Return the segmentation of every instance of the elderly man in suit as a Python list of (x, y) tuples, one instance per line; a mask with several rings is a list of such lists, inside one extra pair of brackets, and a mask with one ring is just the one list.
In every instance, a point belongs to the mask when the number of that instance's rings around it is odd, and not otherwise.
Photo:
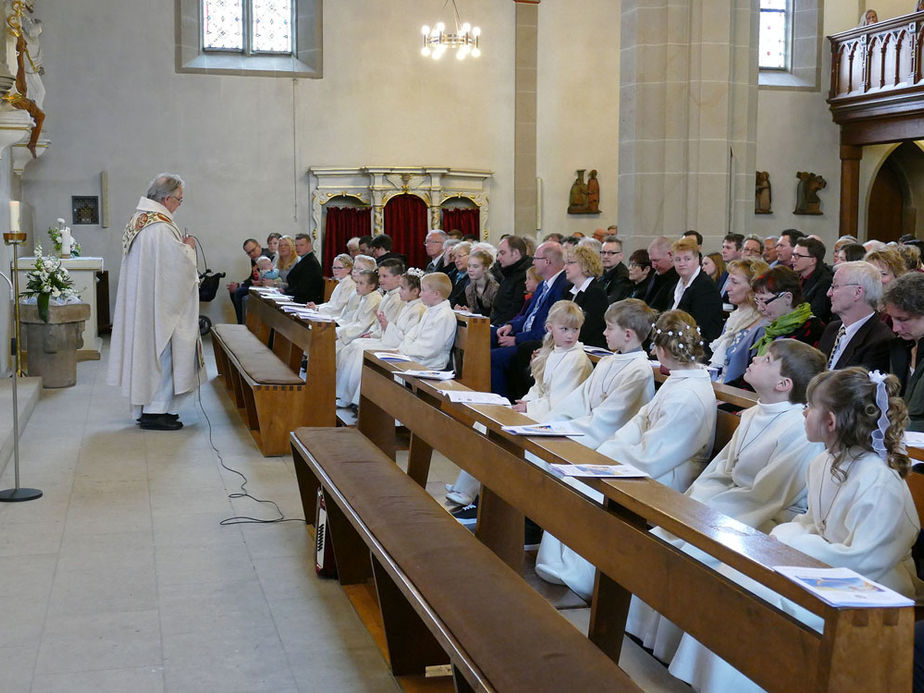
[(889, 365), (889, 345), (892, 339), (892, 332), (879, 318), (876, 311), (883, 294), (883, 288), (879, 272), (872, 264), (862, 261), (840, 263), (827, 293), (831, 301), (832, 312), (838, 317), (827, 326), (819, 342), (819, 348), (828, 358), (827, 365), (828, 369), (838, 369), (854, 366), (862, 366), (870, 370), (888, 371)]

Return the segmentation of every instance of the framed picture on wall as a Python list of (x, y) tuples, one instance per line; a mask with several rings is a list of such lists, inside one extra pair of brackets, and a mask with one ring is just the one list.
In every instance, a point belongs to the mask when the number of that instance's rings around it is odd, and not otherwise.
[(72, 196), (72, 225), (99, 225), (99, 198), (96, 196)]

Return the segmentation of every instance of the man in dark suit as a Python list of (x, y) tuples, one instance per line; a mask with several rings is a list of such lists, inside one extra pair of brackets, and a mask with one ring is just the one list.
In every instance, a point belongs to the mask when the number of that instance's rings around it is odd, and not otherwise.
[(381, 266), (384, 261), (390, 259), (395, 259), (401, 261), (404, 266), (407, 267), (407, 258), (403, 255), (399, 253), (393, 252), (393, 239), (386, 234), (381, 234), (376, 236), (369, 242), (368, 247), (370, 252), (375, 259), (378, 266)]
[(312, 250), (312, 242), (308, 234), (297, 234), (295, 240), (296, 252), (300, 260), (291, 268), (286, 279), (287, 283), (287, 292), (293, 296), (293, 300), (300, 303), (306, 303), (310, 302), (319, 303), (323, 302), (323, 278), (320, 264)]
[(243, 242), (243, 248), (250, 261), (251, 272), (246, 279), (240, 282), (229, 282), (227, 286), (235, 311), (238, 324), (244, 324), (244, 298), (248, 295), (252, 280), (253, 267), (257, 258), (263, 254), (263, 250), (260, 244), (256, 239), (248, 238)]
[[(721, 256), (727, 268), (729, 263), (735, 260), (742, 259), (744, 236), (738, 233), (729, 233), (723, 239), (721, 251)], [(726, 270), (721, 273), (716, 283), (723, 303), (728, 303), (727, 291), (728, 271)]]
[(797, 241), (791, 257), (793, 269), (800, 275), (804, 299), (810, 303), (812, 309), (812, 313), (824, 323), (830, 322), (831, 317), (831, 302), (828, 296), (828, 290), (832, 283), (833, 275), (830, 268), (824, 263), (825, 249), (824, 244), (814, 238), (804, 237)]
[(602, 275), (596, 280), (607, 296), (607, 301), (611, 304), (626, 297), (632, 292), (633, 285), (629, 277), (628, 269), (623, 262), (623, 251), (622, 242), (614, 235), (604, 237), (601, 253), (601, 258), (604, 270)]
[(444, 243), (448, 239), (448, 235), (443, 231), (439, 229), (433, 229), (427, 235), (425, 241), (425, 252), (430, 260), (425, 269), (426, 272), (442, 272), (448, 274), (450, 268), (445, 264), (444, 251)]
[(492, 391), (502, 395), (515, 397), (524, 393), (509, 391), (508, 384), (509, 372), (515, 364), (519, 344), (541, 340), (545, 333), (545, 320), (551, 306), (563, 297), (570, 285), (564, 274), (564, 259), (561, 245), (552, 241), (540, 244), (533, 258), (533, 265), (543, 280), (533, 295), (522, 314), (492, 332), (491, 368), (492, 376)]
[(524, 302), (526, 273), (532, 262), (525, 241), (519, 236), (508, 236), (500, 241), (497, 250), (496, 262), (491, 266), (491, 272), (499, 285), (493, 304), (490, 318), (492, 325), (500, 326), (512, 319), (520, 312)]
[(673, 292), (678, 280), (678, 275), (673, 265), (671, 246), (671, 242), (668, 238), (661, 236), (652, 241), (648, 248), (648, 253), (652, 268), (651, 279), (643, 299), (651, 308), (660, 311), (668, 310), (673, 305)]
[(888, 371), (889, 365), (889, 345), (893, 337), (891, 330), (879, 319), (876, 310), (882, 297), (883, 289), (880, 275), (877, 269), (866, 261), (840, 263), (828, 291), (833, 313), (839, 317), (828, 324), (819, 342), (819, 349), (827, 356), (827, 369), (839, 369), (855, 366), (862, 366), (870, 370)]
[(883, 298), (885, 309), (892, 320), (892, 328), (897, 337), (890, 346), (891, 372), (897, 376), (902, 384), (900, 393), (906, 404), (910, 421), (906, 430), (924, 432), (924, 346), (924, 273), (909, 272), (889, 283)]

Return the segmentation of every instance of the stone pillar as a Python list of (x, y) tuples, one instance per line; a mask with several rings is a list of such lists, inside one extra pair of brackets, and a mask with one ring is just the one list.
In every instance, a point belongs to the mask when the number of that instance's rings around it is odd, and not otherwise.
[(850, 235), (856, 237), (858, 230), (860, 161), (862, 157), (862, 147), (850, 145), (840, 145), (841, 168), (840, 207), (839, 235)]
[(729, 231), (747, 234), (753, 214), (756, 147), (758, 14), (751, 0), (669, 0), (623, 0), (621, 26), (618, 219), (620, 235), (631, 239), (631, 247), (643, 247), (657, 235), (676, 237), (689, 228), (702, 232), (711, 248)]
[(536, 232), (538, 207), (536, 174), (537, 170), (537, 48), (538, 10), (539, 0), (514, 0), (516, 7), (515, 98), (514, 197), (514, 234), (534, 237)]

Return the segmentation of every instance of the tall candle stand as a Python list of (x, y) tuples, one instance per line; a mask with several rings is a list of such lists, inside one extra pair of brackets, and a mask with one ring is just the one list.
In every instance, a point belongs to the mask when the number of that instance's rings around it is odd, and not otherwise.
[(22, 374), (22, 361), (20, 347), (20, 321), (19, 298), (18, 261), (17, 247), (26, 240), (26, 234), (21, 232), (4, 232), (3, 236), (4, 244), (12, 246), (13, 260), (13, 279), (12, 283), (14, 310), (14, 332), (11, 342), (11, 350), (15, 356), (15, 367), (12, 380), (14, 457), (14, 472), (15, 484), (14, 488), (0, 491), (0, 502), (18, 502), (32, 500), (39, 498), (43, 495), (42, 491), (37, 489), (20, 487), (20, 469), (18, 399), (17, 389), (18, 381)]

